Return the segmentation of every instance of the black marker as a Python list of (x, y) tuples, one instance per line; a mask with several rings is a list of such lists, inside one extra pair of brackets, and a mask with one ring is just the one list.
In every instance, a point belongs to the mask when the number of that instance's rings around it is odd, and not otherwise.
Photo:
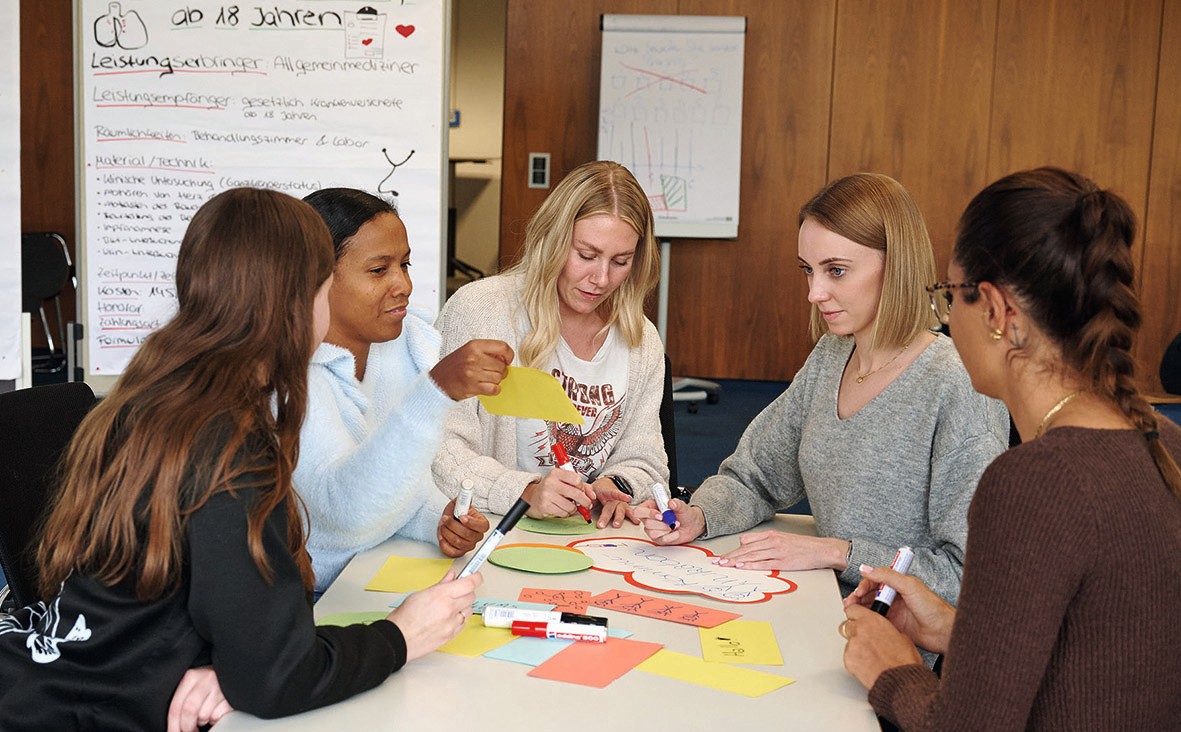
[(523, 498), (519, 498), (501, 520), (496, 529), (492, 531), (476, 553), (470, 560), (458, 576), (458, 578), (463, 578), (477, 571), (508, 532), (512, 530), (521, 517), (523, 517), (530, 506)]

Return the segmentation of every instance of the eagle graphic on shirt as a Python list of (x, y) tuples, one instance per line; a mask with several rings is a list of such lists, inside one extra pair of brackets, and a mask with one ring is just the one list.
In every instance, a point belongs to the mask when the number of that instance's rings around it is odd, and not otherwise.
[[(583, 433), (579, 425), (564, 423), (549, 423), (555, 439), (564, 447), (576, 471), (585, 476), (592, 474), (596, 469), (594, 456), (600, 453), (619, 433), (625, 397), (598, 412), (589, 430)], [(548, 464), (542, 467), (554, 467), (552, 456), (548, 456)]]

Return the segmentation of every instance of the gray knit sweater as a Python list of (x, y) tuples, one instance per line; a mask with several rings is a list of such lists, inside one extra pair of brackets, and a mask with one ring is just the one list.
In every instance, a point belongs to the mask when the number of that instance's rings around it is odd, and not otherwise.
[[(459, 403), (448, 415), (443, 441), (431, 467), (436, 484), (446, 495), (455, 496), (463, 479), (474, 480), (474, 505), (480, 510), (503, 514), (513, 505), (529, 482), (539, 477), (534, 473), (517, 469), (516, 418), (488, 414), (475, 398)], [(663, 397), (664, 351), (655, 327), (646, 320), (640, 347), (629, 349), (626, 397), (628, 404), (622, 415), (622, 432), (600, 474), (618, 476), (629, 483), (635, 493), (634, 503), (651, 497), (652, 483), (668, 483), (668, 468), (658, 412)], [(448, 354), (473, 338), (501, 339), (517, 350), (524, 335), (519, 328), (523, 313), (520, 298), (524, 279), (513, 275), (499, 275), (464, 285), (448, 300), (435, 324), (442, 334), (442, 354)]]
[(735, 451), (694, 494), (691, 503), (703, 508), (710, 537), (747, 530), (807, 496), (820, 536), (852, 540), (854, 549), (847, 569), (838, 576), (845, 594), (860, 581), (859, 565), (888, 566), (899, 546), (910, 545), (916, 553), (910, 572), (952, 603), (958, 595), (967, 530), (966, 514), (976, 483), (987, 465), (1007, 447), (1009, 423), (1005, 405), (976, 393), (949, 338), (940, 335), (880, 394), (848, 419), (837, 418), (837, 401), (840, 379), (854, 347), (852, 337), (823, 336), (788, 389), (750, 423)]

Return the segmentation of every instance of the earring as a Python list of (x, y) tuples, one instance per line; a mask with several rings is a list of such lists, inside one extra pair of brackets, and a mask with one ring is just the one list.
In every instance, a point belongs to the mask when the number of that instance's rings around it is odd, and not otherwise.
[(990, 338), (994, 341), (1000, 341), (1004, 334), (1002, 330), (998, 328), (990, 332)]

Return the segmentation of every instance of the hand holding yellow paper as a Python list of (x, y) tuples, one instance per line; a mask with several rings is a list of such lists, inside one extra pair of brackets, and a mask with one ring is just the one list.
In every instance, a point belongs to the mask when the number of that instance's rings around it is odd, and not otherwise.
[(711, 662), (770, 665), (782, 665), (783, 661), (770, 623), (763, 621), (734, 620), (709, 628), (699, 628), (701, 646), (704, 660)]
[(495, 396), (479, 395), (478, 399), (486, 411), (494, 415), (532, 418), (583, 425), (585, 421), (555, 377), (539, 370), (509, 365), (507, 374), (500, 384), (500, 394)]

